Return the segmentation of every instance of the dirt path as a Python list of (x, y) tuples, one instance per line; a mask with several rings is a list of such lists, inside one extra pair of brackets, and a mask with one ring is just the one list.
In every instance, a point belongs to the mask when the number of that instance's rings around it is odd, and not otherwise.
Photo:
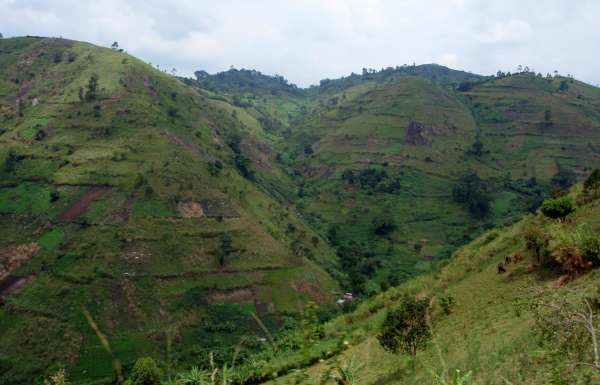
[(61, 221), (68, 222), (73, 221), (85, 212), (91, 203), (103, 196), (108, 195), (112, 190), (112, 188), (107, 186), (97, 186), (99, 187), (94, 187), (87, 192), (74, 204), (65, 211), (61, 215), (59, 219)]
[(6, 296), (16, 289), (29, 283), (35, 278), (33, 275), (25, 277), (21, 277), (10, 275), (0, 281), (0, 297)]

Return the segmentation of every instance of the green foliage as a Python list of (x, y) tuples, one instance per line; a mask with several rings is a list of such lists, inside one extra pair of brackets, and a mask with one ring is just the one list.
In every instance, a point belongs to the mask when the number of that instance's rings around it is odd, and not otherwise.
[(588, 192), (600, 188), (600, 168), (595, 168), (585, 181), (583, 182), (584, 191)]
[(427, 298), (419, 299), (409, 295), (405, 295), (401, 300), (399, 306), (393, 310), (389, 311), (384, 321), (380, 332), (377, 336), (378, 341), (384, 349), (393, 353), (404, 353), (409, 354), (415, 357), (418, 349), (424, 348), (431, 335), (427, 322), (427, 317), (429, 306), (429, 301)]
[(85, 98), (86, 101), (92, 101), (96, 99), (97, 98), (97, 94), (98, 82), (99, 79), (97, 74), (92, 74), (88, 81), (86, 89)]
[(137, 359), (137, 360), (128, 379), (125, 383), (127, 385), (161, 385), (161, 378), (162, 374), (156, 363), (153, 358), (147, 357)]
[(48, 250), (53, 251), (57, 249), (63, 242), (64, 236), (64, 230), (60, 227), (56, 227), (51, 230), (43, 235), (38, 241), (38, 244), (42, 247)]
[(450, 295), (446, 295), (439, 298), (439, 302), (441, 307), (443, 311), (446, 315), (450, 315), (453, 307), (455, 303), (455, 301), (454, 297)]
[(529, 250), (533, 250), (537, 258), (540, 262), (544, 261), (550, 252), (549, 247), (550, 239), (546, 232), (538, 226), (534, 225), (530, 225), (525, 228), (523, 234), (525, 241), (525, 247)]
[(400, 178), (396, 176), (390, 176), (387, 171), (373, 168), (367, 168), (355, 174), (351, 169), (346, 169), (342, 174), (342, 179), (349, 183), (349, 184), (358, 186), (362, 189), (373, 192), (396, 193), (400, 190)]
[(390, 215), (384, 214), (373, 219), (373, 230), (376, 235), (381, 236), (387, 236), (391, 234), (397, 227), (397, 226), (393, 218)]
[(600, 235), (591, 231), (585, 231), (580, 237), (579, 244), (583, 257), (597, 265), (600, 264)]
[(547, 217), (555, 219), (563, 219), (575, 210), (572, 202), (571, 198), (565, 196), (565, 197), (550, 199), (545, 200), (540, 207), (540, 211)]
[(227, 262), (227, 258), (234, 250), (232, 243), (233, 242), (232, 237), (228, 234), (223, 234), (220, 238), (220, 252), (218, 258), (218, 263), (221, 268), (223, 268)]
[(477, 385), (477, 382), (473, 378), (473, 372), (471, 371), (464, 373), (457, 369), (456, 369), (448, 381), (444, 376), (434, 375), (436, 381), (435, 385)]
[(472, 216), (477, 219), (484, 219), (489, 213), (491, 208), (492, 198), (489, 193), (487, 184), (475, 173), (468, 173), (462, 177), (452, 191), (454, 201), (467, 207)]
[(552, 178), (551, 183), (556, 187), (562, 189), (567, 189), (576, 183), (577, 179), (575, 172), (569, 169), (561, 168)]

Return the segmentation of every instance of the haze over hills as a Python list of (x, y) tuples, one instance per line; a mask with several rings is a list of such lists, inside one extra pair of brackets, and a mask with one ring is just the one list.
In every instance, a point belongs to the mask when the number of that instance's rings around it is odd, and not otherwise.
[[(492, 227), (512, 224), (536, 208), (553, 189), (567, 189), (600, 165), (600, 89), (565, 76), (547, 77), (527, 72), (487, 77), (435, 65), (403, 66), (324, 80), (317, 86), (302, 90), (279, 76), (268, 76), (252, 70), (231, 70), (213, 75), (198, 71), (196, 79), (176, 78), (121, 51), (63, 39), (26, 37), (0, 40), (0, 158), (2, 162), (0, 260), (0, 344), (11, 347), (0, 354), (0, 383), (28, 383), (63, 365), (74, 383), (110, 383), (115, 377), (115, 357), (128, 374), (136, 358), (151, 355), (170, 373), (199, 364), (212, 352), (218, 366), (263, 351), (271, 334), (302, 329), (302, 322), (312, 316), (326, 321), (339, 311), (333, 304), (343, 290), (365, 299), (422, 274), (431, 273), (456, 250)], [(341, 342), (327, 334), (325, 351)]]

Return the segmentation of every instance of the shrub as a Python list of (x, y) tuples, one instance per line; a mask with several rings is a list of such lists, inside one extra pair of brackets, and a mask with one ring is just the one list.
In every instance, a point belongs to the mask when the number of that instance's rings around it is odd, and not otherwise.
[(599, 189), (600, 187), (600, 168), (596, 168), (584, 182), (583, 187), (584, 187), (584, 191), (588, 192), (592, 190)]
[(596, 264), (600, 263), (600, 236), (590, 232), (582, 235), (580, 239), (580, 247), (582, 254), (587, 260), (591, 261)]
[(414, 297), (406, 295), (401, 301), (400, 306), (394, 310), (388, 313), (382, 327), (381, 331), (377, 336), (378, 341), (384, 349), (393, 353), (403, 352), (407, 354), (411, 354), (414, 360), (418, 349), (423, 347), (431, 336), (427, 322), (427, 315), (429, 307), (429, 303), (428, 299), (418, 299)]
[(533, 225), (528, 227), (524, 230), (524, 235), (526, 247), (529, 250), (533, 250), (539, 262), (542, 262), (549, 253), (549, 245), (550, 239), (548, 235), (541, 230), (536, 226)]
[(470, 173), (463, 176), (458, 183), (453, 189), (452, 193), (454, 201), (467, 207), (471, 215), (476, 219), (482, 219), (489, 214), (491, 208), (492, 198), (489, 193), (487, 184), (475, 173)]
[(394, 220), (391, 216), (385, 216), (379, 217), (374, 218), (372, 223), (373, 225), (373, 230), (376, 235), (382, 236), (386, 236), (390, 234), (395, 230), (397, 226)]
[(152, 358), (148, 357), (144, 357), (137, 360), (132, 370), (131, 377), (124, 383), (127, 385), (161, 385), (161, 372), (156, 363)]
[[(97, 96), (98, 80), (98, 75), (94, 74), (92, 74), (88, 82), (87, 86), (87, 90), (85, 94), (85, 100), (90, 101), (95, 100)], [(81, 92), (83, 91), (80, 91), (80, 98), (81, 96)]]
[(558, 219), (564, 219), (568, 215), (574, 211), (572, 200), (568, 197), (559, 197), (561, 198), (549, 199), (545, 200), (542, 204), (540, 208), (542, 214), (549, 218)]
[(447, 315), (451, 314), (452, 308), (454, 305), (455, 301), (453, 296), (449, 295), (442, 297), (439, 300), (440, 305), (444, 313)]

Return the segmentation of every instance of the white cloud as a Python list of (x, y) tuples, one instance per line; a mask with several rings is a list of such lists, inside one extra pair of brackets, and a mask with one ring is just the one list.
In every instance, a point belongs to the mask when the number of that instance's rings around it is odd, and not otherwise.
[(213, 72), (227, 69), (231, 65), (280, 74), (301, 85), (313, 84), (326, 77), (339, 77), (364, 67), (379, 68), (407, 63), (438, 63), (478, 73), (491, 74), (499, 69), (513, 71), (518, 64), (528, 65), (544, 73), (556, 69), (596, 84), (600, 83), (600, 73), (596, 70), (600, 49), (600, 35), (597, 30), (600, 1), (588, 0), (507, 0), (500, 2), (481, 0), (242, 0), (131, 0), (127, 1), (111, 0), (0, 0), (0, 30), (5, 36), (26, 35), (62, 36), (108, 46), (115, 40), (132, 54), (165, 68), (176, 67), (180, 73), (191, 75), (195, 69), (204, 69)]
[(493, 28), (489, 31), (482, 33), (478, 38), (481, 42), (488, 43), (501, 43), (524, 42), (532, 36), (534, 32), (530, 24), (525, 21), (512, 19), (507, 21), (494, 23)]

